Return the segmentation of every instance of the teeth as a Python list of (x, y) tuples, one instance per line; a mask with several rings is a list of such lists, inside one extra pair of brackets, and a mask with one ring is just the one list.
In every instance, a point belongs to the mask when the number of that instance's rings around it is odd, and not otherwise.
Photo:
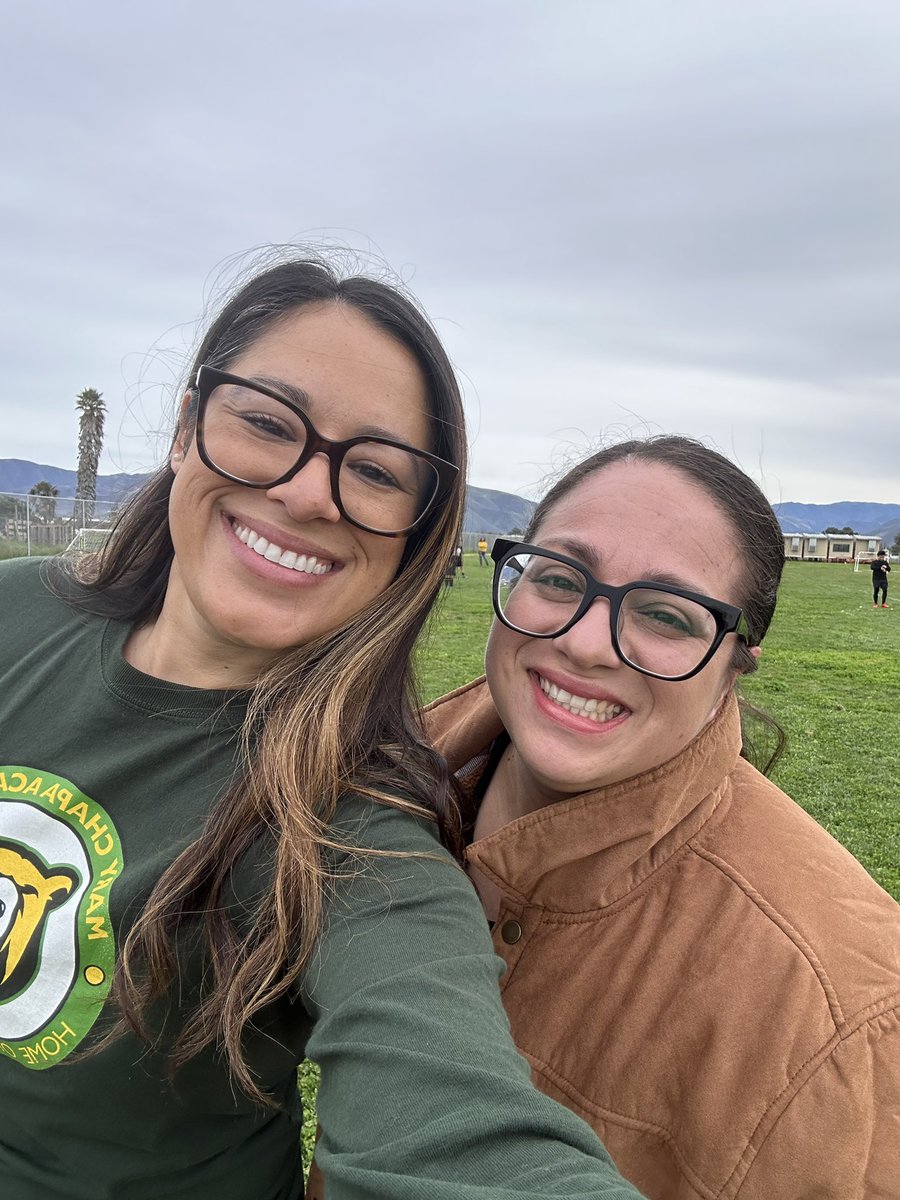
[(316, 556), (299, 554), (290, 550), (285, 550), (247, 527), (234, 523), (232, 527), (238, 539), (268, 561), (276, 563), (282, 567), (306, 574), (323, 575), (332, 570), (334, 564), (329, 561), (320, 561)]
[(551, 700), (575, 715), (581, 716), (598, 723), (613, 719), (624, 711), (624, 705), (574, 695), (539, 676), (538, 676), (541, 689)]

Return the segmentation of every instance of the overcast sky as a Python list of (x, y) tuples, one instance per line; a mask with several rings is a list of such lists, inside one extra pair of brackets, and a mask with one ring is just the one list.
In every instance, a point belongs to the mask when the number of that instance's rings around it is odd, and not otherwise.
[(4, 7), (0, 83), (0, 292), (3, 309), (0, 456), (75, 467), (76, 393), (88, 385), (101, 389), (109, 410), (102, 472), (145, 470), (164, 452), (172, 395), (204, 311), (235, 255), (265, 243), (332, 241), (385, 260), (422, 301), (445, 341), (463, 380), (473, 456), (471, 482), (534, 497), (554, 465), (585, 452), (591, 443), (637, 432), (681, 432), (707, 440), (753, 473), (772, 501), (900, 500), (900, 4), (891, 0), (458, 0), (442, 5), (415, 0), (178, 0), (139, 5), (86, 0), (78, 5), (32, 0)]

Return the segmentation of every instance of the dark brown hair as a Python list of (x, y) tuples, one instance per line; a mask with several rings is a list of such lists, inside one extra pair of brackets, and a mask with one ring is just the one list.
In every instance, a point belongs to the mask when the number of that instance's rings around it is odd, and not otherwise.
[[(732, 526), (743, 563), (736, 600), (743, 611), (749, 630), (749, 647), (760, 645), (771, 623), (784, 564), (784, 537), (773, 509), (754, 480), (723, 455), (693, 439), (676, 435), (659, 435), (641, 439), (632, 439), (603, 448), (569, 470), (548, 492), (535, 509), (524, 540), (532, 540), (552, 508), (585, 479), (619, 462), (655, 463), (679, 471), (707, 493)], [(741, 704), (745, 718), (754, 717), (766, 728), (766, 750), (754, 748), (749, 730), (751, 720), (744, 720), (744, 751), (765, 773), (771, 769), (786, 745), (784, 732), (770, 716), (742, 699)], [(757, 661), (743, 641), (737, 637), (731, 665), (742, 675), (757, 670)]]
[[(453, 369), (431, 324), (413, 301), (394, 286), (360, 275), (342, 277), (328, 262), (304, 257), (280, 262), (250, 277), (222, 308), (200, 344), (186, 382), (187, 391), (203, 362), (223, 369), (273, 325), (307, 305), (349, 305), (411, 352), (426, 382), (433, 453), (461, 468), (451, 492), (408, 538), (396, 577), (379, 597), (341, 627), (285, 654), (255, 684), (243, 733), (243, 773), (210, 812), (203, 834), (163, 873), (123, 945), (113, 990), (123, 1016), (111, 1037), (130, 1027), (148, 1041), (148, 1007), (171, 989), (178, 973), (172, 940), (179, 927), (198, 911), (203, 914), (211, 983), (176, 1041), (169, 1060), (173, 1070), (209, 1046), (222, 1045), (238, 1084), (258, 1101), (266, 1102), (245, 1062), (241, 1034), (262, 1009), (295, 987), (309, 961), (323, 916), (324, 852), (335, 845), (328, 828), (340, 796), (349, 791), (435, 819), (444, 842), (457, 856), (462, 852), (459, 820), (443, 761), (421, 741), (415, 714), (410, 655), (442, 583), (445, 564), (458, 541), (463, 506), (466, 447), (461, 399)], [(81, 561), (75, 572), (89, 610), (137, 624), (155, 619), (161, 609), (174, 552), (168, 524), (168, 500), (174, 476), (167, 464), (126, 504), (101, 555)], [(252, 932), (240, 934), (228, 918), (224, 900), (234, 865), (256, 840), (273, 838), (274, 872), (266, 902), (259, 905)], [(189, 436), (193, 417), (190, 405), (184, 418)]]

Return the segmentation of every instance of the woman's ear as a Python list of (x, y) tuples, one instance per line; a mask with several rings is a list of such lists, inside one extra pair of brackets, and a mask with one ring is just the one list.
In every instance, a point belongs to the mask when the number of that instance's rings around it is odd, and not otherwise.
[[(731, 665), (727, 672), (722, 690), (712, 707), (706, 722), (711, 722), (721, 709), (726, 699), (735, 687), (742, 674), (746, 673)], [(761, 646), (744, 647), (755, 660), (761, 655)]]
[[(736, 667), (732, 667), (730, 673), (730, 682), (725, 690), (725, 694), (733, 688), (738, 682), (742, 675), (752, 673), (756, 668), (755, 664), (752, 666), (746, 666), (742, 669)], [(753, 646), (745, 646), (741, 647), (752, 659), (757, 660), (760, 656), (762, 652), (761, 646), (757, 645)]]
[(193, 399), (192, 392), (186, 392), (181, 404), (179, 415), (178, 429), (169, 456), (169, 464), (172, 471), (176, 473), (184, 460), (191, 440), (188, 417)]

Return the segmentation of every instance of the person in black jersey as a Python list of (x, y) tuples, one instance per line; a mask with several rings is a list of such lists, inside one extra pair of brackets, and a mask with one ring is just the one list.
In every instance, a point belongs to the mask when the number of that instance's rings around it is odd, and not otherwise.
[(890, 564), (887, 558), (886, 553), (883, 549), (878, 552), (876, 557), (870, 564), (872, 574), (874, 607), (879, 607), (879, 592), (881, 596), (880, 607), (888, 608), (887, 600), (888, 582), (888, 576), (891, 570)]

